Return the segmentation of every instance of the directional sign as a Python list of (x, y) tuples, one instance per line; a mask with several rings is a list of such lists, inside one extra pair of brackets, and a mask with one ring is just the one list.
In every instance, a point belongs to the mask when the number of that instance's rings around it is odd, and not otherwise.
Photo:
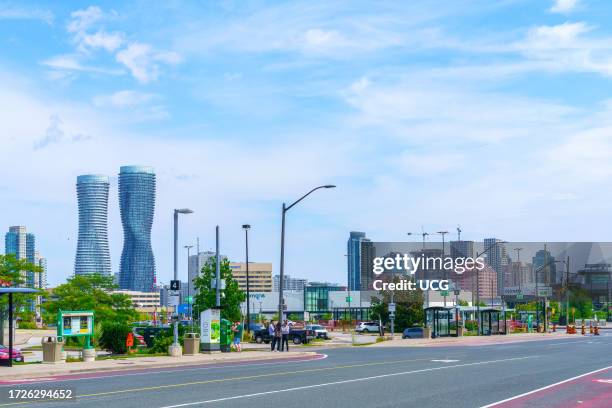
[(447, 296), (449, 295), (449, 291), (448, 290), (444, 290), (440, 292), (442, 296)]
[(541, 287), (537, 289), (537, 295), (540, 297), (551, 297), (552, 295), (552, 288), (550, 287)]
[(185, 302), (189, 303), (193, 303), (193, 296), (186, 296), (184, 299)]
[(525, 296), (521, 293), (517, 293), (519, 294), (516, 294), (516, 299), (518, 300), (522, 300), (524, 297)]
[(180, 281), (178, 280), (171, 280), (170, 285), (170, 290), (176, 290), (174, 291), (180, 290)]
[(458, 296), (460, 295), (460, 291), (461, 290), (457, 289), (455, 290), (454, 291), (454, 295)]
[(348, 303), (352, 301), (352, 297), (348, 296), (347, 296), (345, 300), (346, 300), (347, 304)]

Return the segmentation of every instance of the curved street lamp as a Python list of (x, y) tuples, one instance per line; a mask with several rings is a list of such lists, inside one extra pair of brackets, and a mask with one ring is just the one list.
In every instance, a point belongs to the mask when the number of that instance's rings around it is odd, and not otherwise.
[(316, 190), (323, 189), (335, 188), (335, 185), (323, 185), (314, 188), (305, 194), (297, 200), (288, 206), (283, 202), (282, 207), (281, 240), (280, 268), (279, 285), (279, 296), (278, 315), (279, 321), (282, 321), (283, 311), (283, 297), (284, 275), (284, 252), (285, 230), (285, 213)]

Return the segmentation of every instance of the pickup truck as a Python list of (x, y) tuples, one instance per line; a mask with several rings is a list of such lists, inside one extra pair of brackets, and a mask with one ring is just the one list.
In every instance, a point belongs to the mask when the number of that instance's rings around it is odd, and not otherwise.
[[(296, 345), (302, 344), (302, 343), (306, 344), (315, 338), (315, 334), (313, 330), (308, 329), (304, 329), (290, 328), (289, 339)], [(268, 332), (268, 328), (264, 328), (257, 331), (254, 331), (253, 334), (255, 341), (259, 344), (264, 343), (269, 344), (272, 339)]]

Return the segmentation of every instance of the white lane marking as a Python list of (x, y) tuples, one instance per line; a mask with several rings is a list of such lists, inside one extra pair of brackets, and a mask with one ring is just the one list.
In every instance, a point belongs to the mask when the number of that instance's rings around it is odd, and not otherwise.
[[(128, 376), (171, 373), (190, 371), (202, 371), (226, 368), (235, 368), (243, 366), (234, 362), (229, 362), (235, 364), (225, 365), (217, 365), (212, 366), (209, 364), (205, 367), (188, 368), (172, 370), (150, 371), (146, 371), (147, 367), (135, 368), (140, 372), (134, 373), (125, 373), (102, 376), (98, 376), (74, 378), (56, 378), (44, 377), (28, 379), (4, 380), (0, 380), (0, 388), (4, 387), (15, 386), (7, 383), (8, 381), (15, 382), (26, 381), (30, 383), (57, 381), (58, 382), (70, 381), (89, 380), (120, 377)], [(244, 366), (281, 365), (279, 364), (297, 363), (322, 360), (327, 358), (328, 354), (318, 354), (314, 356), (319, 358), (304, 358), (292, 359), (290, 358), (284, 361), (274, 361), (258, 363), (248, 363), (248, 359), (241, 362), (247, 362)], [(70, 373), (64, 375), (72, 375), (95, 374), (102, 372), (101, 370), (96, 372), (82, 373), (78, 374)]]
[(460, 360), (450, 359), (434, 359), (430, 361), (433, 362), (441, 362), (446, 363), (457, 362)]
[(199, 401), (161, 407), (162, 408), (178, 408), (182, 407), (207, 404), (232, 400), (241, 399), (260, 396), (302, 390), (351, 383), (366, 381), (397, 376), (412, 374), (427, 372), (459, 367), (472, 366), (504, 362), (521, 360), (540, 357), (535, 355), (529, 356), (487, 361), (450, 365), (395, 373), (338, 381), (311, 385), (263, 392), (247, 394), (208, 400)]
[(603, 368), (592, 371), (570, 378), (540, 388), (521, 394), (499, 401), (480, 407), (481, 408), (487, 408), (496, 406), (501, 404), (507, 402), (529, 395), (563, 384), (592, 374), (607, 370), (612, 368), (612, 366), (608, 366)]

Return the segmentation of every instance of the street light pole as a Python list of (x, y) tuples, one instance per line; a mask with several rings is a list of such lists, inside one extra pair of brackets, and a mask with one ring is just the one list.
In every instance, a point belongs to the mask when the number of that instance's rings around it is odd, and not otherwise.
[(190, 249), (193, 248), (193, 245), (185, 245), (184, 248), (187, 249), (187, 270), (188, 268), (187, 274), (188, 278), (187, 291), (187, 296), (188, 310), (187, 312), (190, 319), (190, 324), (192, 328), (192, 332), (193, 330), (193, 320), (191, 308), (191, 294), (190, 287), (192, 283), (190, 278), (189, 277), (189, 271), (190, 253)]
[(247, 332), (250, 333), (250, 295), (249, 262), (248, 237), (248, 232), (251, 227), (248, 223), (241, 226), (245, 231), (245, 238), (246, 260), (246, 281), (247, 303), (247, 312), (246, 310), (247, 316)]
[(286, 212), (316, 190), (324, 188), (334, 188), (336, 185), (323, 185), (314, 188), (287, 207), (285, 203), (282, 204), (281, 240), (280, 261), (279, 291), (279, 298), (278, 313), (279, 321), (282, 321), (283, 313), (283, 302), (284, 270), (284, 252), (285, 230), (285, 222)]
[[(186, 208), (181, 209), (174, 209), (174, 219), (173, 217), (174, 225), (174, 280), (178, 282), (178, 214), (190, 214), (194, 212), (190, 209)], [(181, 353), (176, 351), (181, 349), (178, 339), (178, 310), (174, 310), (175, 318), (173, 332), (173, 343), (170, 347), (175, 350), (174, 354), (170, 355), (176, 355), (176, 353)], [(179, 305), (180, 303), (180, 290), (179, 292)]]

